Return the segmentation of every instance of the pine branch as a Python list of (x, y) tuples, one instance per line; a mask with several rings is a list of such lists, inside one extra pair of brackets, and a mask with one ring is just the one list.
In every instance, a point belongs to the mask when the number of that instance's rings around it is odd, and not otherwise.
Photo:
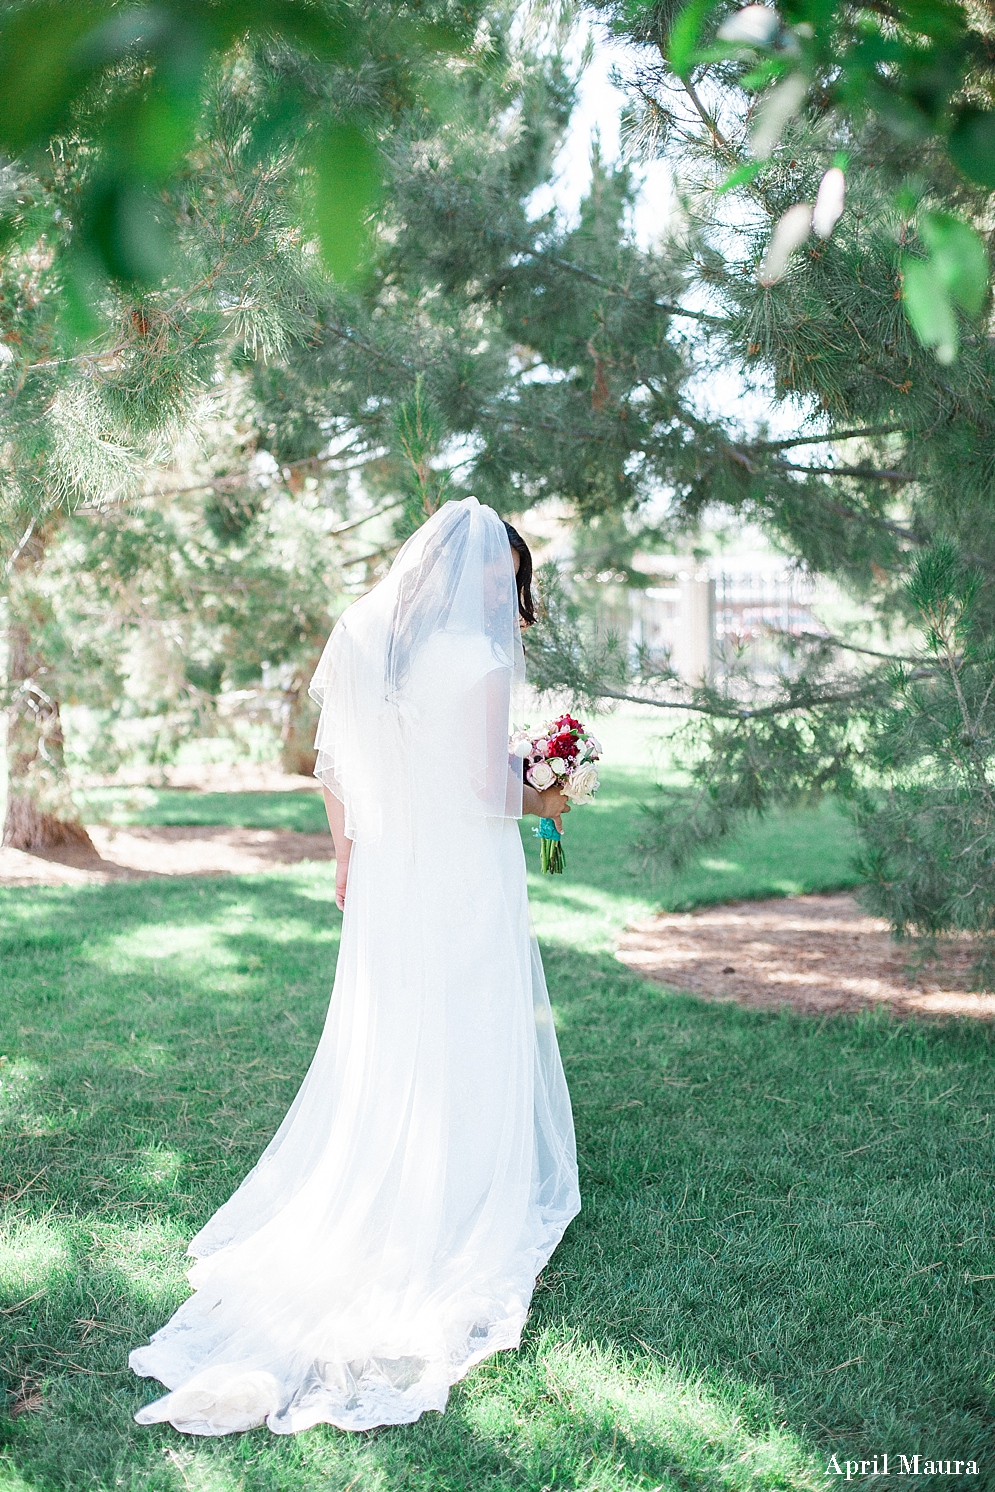
[(793, 448), (805, 444), (820, 444), (868, 436), (877, 436), (903, 432), (908, 428), (904, 425), (895, 424), (883, 426), (869, 426), (861, 428), (839, 431), (833, 431), (818, 435), (799, 436), (771, 441), (753, 441), (748, 444), (748, 449), (760, 451), (774, 451)]
[(775, 636), (821, 643), (828, 643), (840, 649), (889, 661), (918, 664), (922, 661), (919, 656), (898, 655), (853, 644), (831, 634), (821, 634), (805, 632), (789, 633), (779, 628), (769, 628), (770, 632)]
[[(136, 494), (135, 501), (166, 497), (174, 497), (197, 492), (224, 491), (238, 485), (251, 475), (251, 468), (242, 468), (217, 478), (204, 480), (182, 488), (163, 488), (148, 492)], [(359, 469), (365, 464), (382, 458), (383, 450), (377, 450), (359, 460), (342, 466), (334, 466), (342, 452), (327, 457), (313, 456), (279, 464), (280, 473), (311, 469), (316, 470), (332, 466), (333, 471), (349, 471)], [(400, 504), (391, 502), (387, 507), (379, 509), (356, 522), (362, 522)], [(344, 528), (328, 530), (330, 533), (345, 532)]]
[(361, 556), (340, 561), (343, 568), (363, 563), (368, 563), (377, 559), (382, 559), (396, 552), (401, 546), (404, 541), (400, 539)]
[(32, 516), (24, 533), (9, 557), (5, 569), (5, 575), (9, 577), (12, 573), (21, 555), (27, 546), (34, 532), (37, 520), (36, 516)]
[(728, 324), (727, 318), (689, 309), (672, 302), (648, 295), (635, 295), (626, 287), (610, 281), (594, 272), (546, 249), (531, 247), (514, 239), (511, 234), (493, 234), (529, 257), (543, 259), (561, 269), (605, 290), (611, 295), (630, 300), (664, 312), (670, 315), (723, 326)]
[(418, 371), (413, 363), (409, 360), (392, 356), (366, 342), (349, 327), (329, 320), (322, 321), (322, 327), (344, 341), (370, 356), (382, 367), (386, 366), (402, 370), (413, 379), (418, 375)]
[[(864, 467), (816, 466), (794, 463), (775, 459), (772, 464), (779, 470), (803, 472), (807, 474), (858, 477), (906, 483), (916, 480), (914, 474)], [(727, 444), (726, 450), (730, 457), (752, 474), (756, 474), (758, 470), (746, 452), (757, 449), (764, 450), (771, 448), (765, 445), (749, 446)], [(701, 433), (700, 422), (694, 422), (695, 433)]]
[(829, 502), (829, 510), (849, 520), (865, 522), (886, 532), (919, 546), (927, 545), (930, 540), (899, 524), (872, 514), (855, 512), (841, 503)]
[[(726, 709), (714, 703), (689, 700), (664, 700), (651, 695), (638, 695), (627, 691), (614, 689), (608, 685), (588, 684), (588, 690), (593, 696), (646, 705), (662, 709), (688, 711), (718, 719), (747, 720), (770, 718), (794, 712), (810, 711), (829, 704), (867, 702), (868, 692), (866, 688), (814, 693), (797, 698), (783, 700), (769, 705), (752, 707), (731, 705)], [(935, 677), (935, 670), (917, 670), (913, 677)]]
[(404, 506), (405, 499), (398, 499), (382, 505), (370, 512), (359, 517), (334, 526), (328, 530), (329, 534), (336, 537), (359, 527), (375, 518), (379, 517), (400, 507)]
[(719, 129), (717, 122), (706, 110), (689, 78), (682, 78), (681, 82), (693, 106), (712, 137), (713, 145), (723, 153), (731, 164), (738, 164), (738, 157), (730, 142)]
[(476, 419), (485, 423), (503, 424), (522, 431), (542, 430), (558, 434), (568, 435), (581, 441), (597, 444), (606, 442), (611, 438), (603, 433), (587, 429), (573, 428), (550, 421), (537, 420), (533, 421), (518, 420), (513, 417), (480, 409), (476, 414)]
[(815, 475), (825, 475), (851, 477), (879, 480), (902, 484), (916, 481), (917, 477), (913, 474), (887, 469), (876, 469), (864, 467), (813, 466), (776, 460), (775, 465), (781, 470), (794, 471)]

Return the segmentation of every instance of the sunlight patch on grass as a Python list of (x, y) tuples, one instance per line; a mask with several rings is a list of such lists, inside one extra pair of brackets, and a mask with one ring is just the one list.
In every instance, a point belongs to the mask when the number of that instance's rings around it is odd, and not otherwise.
[(130, 1285), (137, 1300), (158, 1310), (174, 1306), (178, 1284), (184, 1295), (189, 1292), (183, 1275), (193, 1262), (185, 1252), (190, 1233), (181, 1222), (155, 1218), (138, 1225), (128, 1225), (91, 1215), (87, 1222), (95, 1266), (110, 1266)]
[(38, 1063), (25, 1058), (11, 1059), (6, 1056), (0, 1056), (0, 1121), (5, 1121), (24, 1111), (23, 1107), (31, 1089), (41, 1076), (41, 1069)]
[(280, 921), (268, 921), (262, 918), (255, 918), (251, 926), (252, 936), (274, 944), (290, 944), (296, 942), (324, 945), (338, 943), (341, 929), (336, 925), (323, 929), (318, 929), (300, 919), (286, 918)]
[(287, 946), (296, 943), (335, 947), (339, 939), (338, 925), (317, 928), (300, 919), (269, 919), (256, 915), (251, 908), (233, 907), (212, 919), (188, 923), (151, 923), (117, 934), (89, 950), (89, 959), (114, 972), (125, 972), (129, 967), (155, 965), (168, 961), (171, 973), (179, 973), (185, 978), (211, 970), (251, 971), (261, 966), (260, 950), (252, 951), (236, 946), (237, 942), (249, 938), (255, 943)]
[(192, 1448), (185, 1446), (167, 1446), (164, 1451), (166, 1462), (177, 1470), (184, 1492), (247, 1492), (246, 1482), (236, 1469), (219, 1459), (213, 1451), (206, 1448)]
[(591, 1424), (620, 1429), (629, 1439), (664, 1449), (678, 1461), (682, 1471), (697, 1473), (709, 1486), (726, 1489), (769, 1488), (816, 1489), (825, 1485), (813, 1456), (796, 1436), (771, 1424), (753, 1430), (739, 1409), (698, 1380), (689, 1379), (671, 1366), (655, 1364), (637, 1374), (628, 1367), (620, 1356), (592, 1345), (580, 1348), (572, 1344), (555, 1349), (548, 1358), (548, 1374), (551, 1387), (569, 1401), (572, 1415)]
[[(534, 918), (538, 938), (544, 949), (576, 949), (589, 954), (611, 951), (611, 946), (617, 933), (617, 922), (607, 916), (600, 919), (587, 918), (581, 934), (575, 932), (570, 918), (564, 914), (558, 917), (548, 915)], [(649, 916), (651, 912), (636, 908), (626, 920), (628, 922), (637, 921)]]
[(263, 829), (288, 829), (300, 832), (320, 833), (328, 828), (321, 794), (317, 790), (262, 792), (202, 792), (179, 789), (123, 788), (104, 788), (76, 794), (85, 821), (120, 825), (227, 825)]
[(692, 1485), (727, 1492), (815, 1492), (826, 1484), (812, 1450), (796, 1435), (772, 1423), (772, 1405), (744, 1384), (728, 1378), (720, 1388), (664, 1362), (642, 1362), (638, 1367), (617, 1350), (571, 1339), (565, 1342), (547, 1331), (539, 1341), (535, 1357), (500, 1375), (494, 1368), (478, 1373), (464, 1391), (463, 1417), (481, 1441), (490, 1440), (521, 1476), (523, 1486), (568, 1485), (580, 1492), (654, 1487), (667, 1492)]
[(199, 968), (206, 962), (211, 966), (234, 965), (239, 962), (238, 955), (219, 940), (219, 929), (214, 923), (203, 922), (187, 924), (147, 924), (108, 939), (101, 947), (91, 950), (90, 959), (118, 971), (129, 963), (150, 962), (167, 959), (194, 964)]
[(653, 903), (576, 884), (559, 890), (533, 886), (530, 877), (530, 902), (537, 936), (546, 947), (552, 944), (577, 948), (590, 952), (612, 949), (620, 927), (650, 917), (655, 909)]
[(68, 1263), (69, 1253), (64, 1229), (41, 1220), (19, 1224), (10, 1224), (0, 1235), (0, 1288), (5, 1292), (21, 1292), (41, 1289), (55, 1276), (61, 1273)]
[(174, 1150), (159, 1146), (149, 1146), (140, 1152), (133, 1163), (122, 1175), (136, 1187), (155, 1193), (165, 1195), (175, 1190), (186, 1162), (186, 1157)]
[(0, 1492), (37, 1492), (36, 1484), (28, 1483), (11, 1465), (0, 1462)]
[(16, 1126), (22, 1138), (43, 1139), (54, 1137), (65, 1129), (64, 1117), (42, 1111), (34, 1105), (32, 1101), (48, 1074), (38, 1062), (25, 1058), (12, 1060), (6, 1057), (0, 1057), (0, 1122), (5, 1128)]
[[(300, 868), (295, 868), (293, 878), (297, 883), (297, 894), (308, 900), (335, 904), (335, 864), (331, 863), (331, 872), (329, 876), (327, 863), (314, 862), (307, 865), (308, 879), (302, 877)], [(281, 873), (289, 876), (290, 871)]]
[[(139, 1071), (148, 1075), (162, 1073), (176, 1064), (175, 1054), (166, 1050), (163, 1046), (139, 1040), (136, 1033), (133, 1033), (131, 1039), (101, 1059), (111, 1066), (116, 1066), (132, 1072)], [(94, 1049), (87, 1044), (82, 1050), (89, 1051)]]
[(632, 898), (615, 895), (595, 887), (558, 879), (547, 885), (545, 879), (529, 875), (530, 902), (534, 905), (540, 907), (544, 913), (552, 909), (578, 914), (586, 918), (592, 914), (609, 915), (616, 919), (632, 905)]

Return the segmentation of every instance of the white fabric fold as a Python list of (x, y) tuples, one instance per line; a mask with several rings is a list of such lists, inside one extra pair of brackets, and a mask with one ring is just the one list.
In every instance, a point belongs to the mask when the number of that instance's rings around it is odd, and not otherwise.
[(138, 1422), (168, 1421), (189, 1434), (220, 1435), (262, 1424), (288, 1434), (322, 1421), (353, 1430), (415, 1420), (427, 1409), (444, 1410), (450, 1386), (492, 1351), (517, 1346), (536, 1278), (580, 1205), (571, 1113), (539, 954), (530, 927), (520, 836), (521, 776), (507, 751), (510, 690), (522, 664), (511, 554), (503, 526), (493, 511), (471, 499), (446, 505), (408, 541), (385, 580), (344, 614), (330, 638), (312, 687), (322, 706), (317, 774), (342, 798), (354, 842), (333, 996), (321, 1041), (294, 1104), (254, 1170), (191, 1242), (193, 1295), (130, 1361), (136, 1374), (158, 1378), (171, 1391), (137, 1413)]

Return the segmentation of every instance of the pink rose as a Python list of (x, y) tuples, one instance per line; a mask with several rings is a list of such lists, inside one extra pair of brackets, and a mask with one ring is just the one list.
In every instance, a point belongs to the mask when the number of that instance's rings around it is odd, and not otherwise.
[(539, 791), (543, 791), (552, 785), (555, 780), (555, 774), (547, 761), (541, 761), (527, 769), (526, 776), (530, 784)]

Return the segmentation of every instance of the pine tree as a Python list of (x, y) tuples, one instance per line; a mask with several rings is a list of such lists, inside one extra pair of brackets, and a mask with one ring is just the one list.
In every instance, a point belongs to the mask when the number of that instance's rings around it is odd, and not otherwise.
[[(199, 20), (187, 5), (176, 5), (173, 25), (136, 11), (134, 28), (115, 26), (114, 6), (28, 1), (4, 16), (0, 91), (5, 107), (0, 139), (19, 154), (0, 171), (0, 464), (0, 551), (7, 555), (7, 621), (16, 676), (8, 703), (11, 778), (5, 841), (28, 849), (84, 833), (70, 805), (57, 754), (45, 751), (59, 717), (58, 702), (43, 685), (54, 676), (28, 598), (38, 592), (46, 552), (72, 511), (105, 512), (138, 497), (217, 381), (310, 337), (329, 267), (351, 269), (361, 246), (362, 215), (370, 201), (373, 144), (421, 102), (419, 27), (443, 26), (452, 46), (470, 11), (409, 14), (404, 6), (352, 12), (275, 3), (206, 6)], [(34, 705), (43, 693), (53, 702), (46, 717)]]
[[(6, 271), (23, 296), (9, 306), (10, 458), (9, 542), (32, 556), (32, 570), (10, 597), (12, 622), (47, 607), (45, 636), (36, 638), (33, 676), (43, 673), (55, 695), (96, 709), (110, 731), (124, 708), (165, 720), (157, 752), (184, 729), (218, 729), (226, 692), (257, 680), (264, 661), (284, 674), (284, 764), (299, 769), (310, 758), (308, 678), (341, 598), (335, 528), (354, 532), (349, 483), (360, 470), (375, 504), (400, 514), (397, 528), (352, 576), (368, 575), (444, 494), (447, 479), (433, 465), (445, 445), (474, 424), (481, 386), (498, 394), (506, 381), (510, 342), (491, 316), (491, 344), (481, 346), (482, 307), (459, 288), (441, 294), (409, 218), (435, 206), (411, 187), (413, 161), (450, 137), (462, 143), (448, 176), (455, 183), (473, 155), (466, 143), (470, 119), (480, 155), (500, 158), (492, 188), (517, 207), (547, 172), (567, 114), (570, 88), (555, 57), (544, 61), (511, 46), (511, 14), (493, 12), (484, 68), (461, 70), (460, 116), (439, 122), (417, 99), (391, 117), (393, 191), (380, 233), (381, 248), (365, 276), (351, 288), (332, 282), (298, 227), (294, 191), (300, 164), (292, 129), (261, 164), (255, 123), (279, 58), (260, 52), (219, 77), (193, 167), (170, 199), (183, 272), (153, 291), (109, 294), (106, 314), (115, 334), (85, 354), (54, 359), (37, 351), (59, 336), (57, 260), (31, 246), (8, 253)], [(63, 778), (58, 781), (59, 812), (18, 768), (14, 762), (9, 832), (27, 847), (50, 840), (71, 817)], [(29, 345), (23, 292), (25, 255), (38, 261), (31, 302), (50, 307)], [(124, 688), (129, 659), (156, 626), (173, 644), (144, 657), (137, 688)], [(53, 410), (70, 404), (88, 415), (61, 444)], [(186, 433), (185, 454), (167, 467), (162, 457)], [(33, 446), (15, 436), (29, 406)], [(30, 732), (34, 717), (12, 717), (11, 731)], [(504, 149), (494, 150), (494, 130), (504, 116)], [(62, 192), (71, 195), (74, 167), (69, 161)]]
[[(991, 392), (995, 363), (975, 245), (991, 233), (990, 182), (976, 161), (968, 171), (957, 141), (965, 118), (988, 129), (992, 40), (986, 23), (955, 5), (941, 7), (961, 60), (955, 72), (923, 82), (918, 115), (900, 113), (920, 74), (897, 65), (902, 47), (929, 59), (928, 13), (898, 6), (886, 24), (864, 7), (833, 8), (834, 50), (805, 54), (809, 84), (787, 101), (784, 89), (812, 35), (828, 36), (829, 12), (793, 42), (771, 10), (772, 41), (748, 48), (708, 42), (730, 9), (656, 4), (633, 11), (604, 7), (614, 26), (645, 48), (632, 72), (632, 139), (673, 162), (683, 195), (686, 300), (709, 311), (699, 322), (690, 357), (726, 366), (797, 414), (796, 435), (774, 441), (729, 422), (696, 436), (697, 465), (678, 459), (666, 475), (675, 495), (671, 524), (725, 509), (759, 523), (804, 569), (832, 577), (869, 604), (900, 641), (874, 654), (853, 637), (800, 642), (791, 674), (766, 693), (731, 674), (722, 686), (683, 693), (667, 673), (611, 675), (602, 693), (641, 697), (694, 711), (690, 792), (660, 812), (657, 845), (678, 858), (750, 811), (836, 789), (853, 803), (861, 833), (869, 902), (899, 930), (933, 937), (959, 928), (981, 935), (981, 972), (986, 978), (995, 920), (990, 871), (995, 851), (990, 803), (995, 647)], [(567, 616), (546, 635), (551, 674), (597, 695), (600, 664), (577, 645), (577, 622)], [(875, 57), (858, 93), (847, 93), (847, 72), (865, 40), (891, 25), (897, 50)], [(908, 287), (941, 281), (945, 332), (924, 326)], [(674, 65), (684, 26), (710, 19)], [(838, 199), (814, 222), (821, 191)], [(789, 5), (785, 24), (808, 21)], [(845, 165), (846, 203), (837, 198)]]

